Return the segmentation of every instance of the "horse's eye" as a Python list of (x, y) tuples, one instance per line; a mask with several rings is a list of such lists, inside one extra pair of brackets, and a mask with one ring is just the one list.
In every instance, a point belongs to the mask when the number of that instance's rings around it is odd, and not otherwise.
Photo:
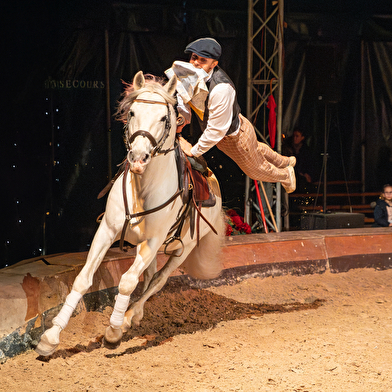
[(163, 116), (161, 119), (162, 122), (165, 122), (167, 118), (167, 116)]
[(128, 115), (128, 119), (132, 119), (130, 118), (134, 117), (134, 112), (130, 111), (129, 111)]

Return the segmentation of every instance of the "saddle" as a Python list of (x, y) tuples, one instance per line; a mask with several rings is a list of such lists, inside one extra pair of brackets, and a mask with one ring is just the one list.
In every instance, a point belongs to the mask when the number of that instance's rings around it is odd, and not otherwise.
[(190, 227), (190, 235), (192, 239), (196, 230), (197, 240), (197, 246), (199, 243), (199, 229), (200, 217), (207, 223), (215, 234), (218, 234), (215, 229), (201, 213), (201, 207), (213, 207), (216, 203), (216, 198), (209, 185), (208, 180), (212, 173), (208, 168), (205, 159), (200, 157), (196, 158), (192, 157), (190, 160), (184, 153), (178, 143), (176, 149), (176, 160), (178, 172), (179, 189), (183, 189), (182, 196), (182, 200), (184, 207), (182, 212), (175, 223), (170, 230), (169, 234), (175, 233), (165, 241), (166, 248), (171, 243), (175, 241), (181, 241), (181, 231), (187, 217), (189, 217)]
[(208, 169), (206, 161), (201, 157), (195, 158), (186, 156), (178, 145), (176, 149), (176, 158), (179, 180), (179, 189), (183, 189), (182, 200), (185, 205), (192, 200), (200, 207), (213, 207), (216, 203), (215, 196), (210, 187), (207, 178), (211, 176), (211, 171)]

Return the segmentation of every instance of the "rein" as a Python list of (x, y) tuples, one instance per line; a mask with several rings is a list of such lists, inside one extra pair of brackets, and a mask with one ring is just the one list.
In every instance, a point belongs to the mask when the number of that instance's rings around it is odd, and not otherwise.
[[(136, 99), (132, 102), (151, 104), (159, 104), (167, 107), (167, 113), (164, 133), (158, 143), (149, 131), (142, 130), (138, 130), (131, 135), (126, 141), (128, 151), (123, 178), (122, 188), (125, 212), (125, 219), (121, 234), (119, 246), (122, 251), (126, 251), (124, 244), (125, 236), (128, 225), (133, 226), (140, 224), (142, 220), (140, 220), (131, 225), (131, 219), (141, 217), (159, 211), (171, 203), (184, 192), (184, 188), (179, 190), (165, 202), (159, 206), (151, 209), (131, 214), (129, 208), (126, 192), (126, 178), (131, 165), (130, 156), (132, 152), (131, 146), (135, 139), (140, 136), (148, 138), (152, 146), (151, 157), (161, 154), (167, 155), (167, 153), (175, 150), (177, 146), (166, 150), (162, 150), (163, 145), (169, 135), (171, 128), (170, 105), (166, 102), (162, 102), (153, 100), (141, 99)], [(192, 192), (192, 197), (187, 203), (184, 211), (173, 226), (171, 230), (176, 230), (175, 234), (164, 242), (165, 248), (165, 255), (169, 245), (175, 241), (179, 241), (182, 245), (181, 234), (182, 227), (189, 212), (191, 207), (192, 202), (198, 214), (197, 225), (197, 243), (199, 243), (199, 218), (201, 217), (210, 227), (215, 234), (218, 233), (203, 215), (201, 211), (201, 204), (196, 203), (194, 192)], [(192, 177), (191, 173), (188, 174)], [(132, 247), (136, 246), (131, 244)]]
[(125, 220), (122, 231), (119, 246), (120, 250), (124, 251), (124, 240), (127, 227), (131, 220), (131, 219), (151, 214), (158, 211), (162, 209), (174, 201), (177, 197), (181, 195), (184, 189), (179, 190), (165, 202), (158, 206), (151, 209), (131, 214), (129, 210), (129, 207), (126, 192), (126, 178), (129, 171), (130, 164), (127, 160), (125, 167), (123, 178), (123, 196), (125, 211)]

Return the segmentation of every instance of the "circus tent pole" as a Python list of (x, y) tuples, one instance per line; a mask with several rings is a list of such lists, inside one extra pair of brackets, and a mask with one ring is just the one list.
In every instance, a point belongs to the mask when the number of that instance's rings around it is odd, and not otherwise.
[[(284, 15), (284, 0), (278, 0), (278, 20), (277, 24), (278, 52), (278, 92), (277, 115), (277, 128), (276, 132), (277, 142), (277, 151), (281, 154), (282, 144), (282, 123), (283, 101), (283, 37)], [(276, 183), (276, 220), (279, 232), (282, 230), (281, 207), (282, 188), (280, 183)]]

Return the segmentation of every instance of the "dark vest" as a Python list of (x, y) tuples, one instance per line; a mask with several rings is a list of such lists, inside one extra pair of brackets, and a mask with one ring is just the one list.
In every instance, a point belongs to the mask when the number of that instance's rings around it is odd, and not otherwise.
[[(208, 94), (205, 104), (205, 109), (203, 121), (192, 111), (191, 132), (191, 137), (195, 143), (206, 128), (208, 120), (209, 115), (208, 104), (209, 96)], [(215, 86), (221, 83), (228, 83), (235, 89), (234, 84), (228, 76), (222, 69), (217, 66), (214, 69), (214, 71), (210, 79), (206, 84), (208, 88), (209, 92), (211, 92)], [(229, 135), (237, 130), (239, 126), (239, 121), (240, 108), (237, 101), (237, 97), (236, 96), (233, 105), (233, 112), (232, 121), (230, 126), (226, 134)]]

